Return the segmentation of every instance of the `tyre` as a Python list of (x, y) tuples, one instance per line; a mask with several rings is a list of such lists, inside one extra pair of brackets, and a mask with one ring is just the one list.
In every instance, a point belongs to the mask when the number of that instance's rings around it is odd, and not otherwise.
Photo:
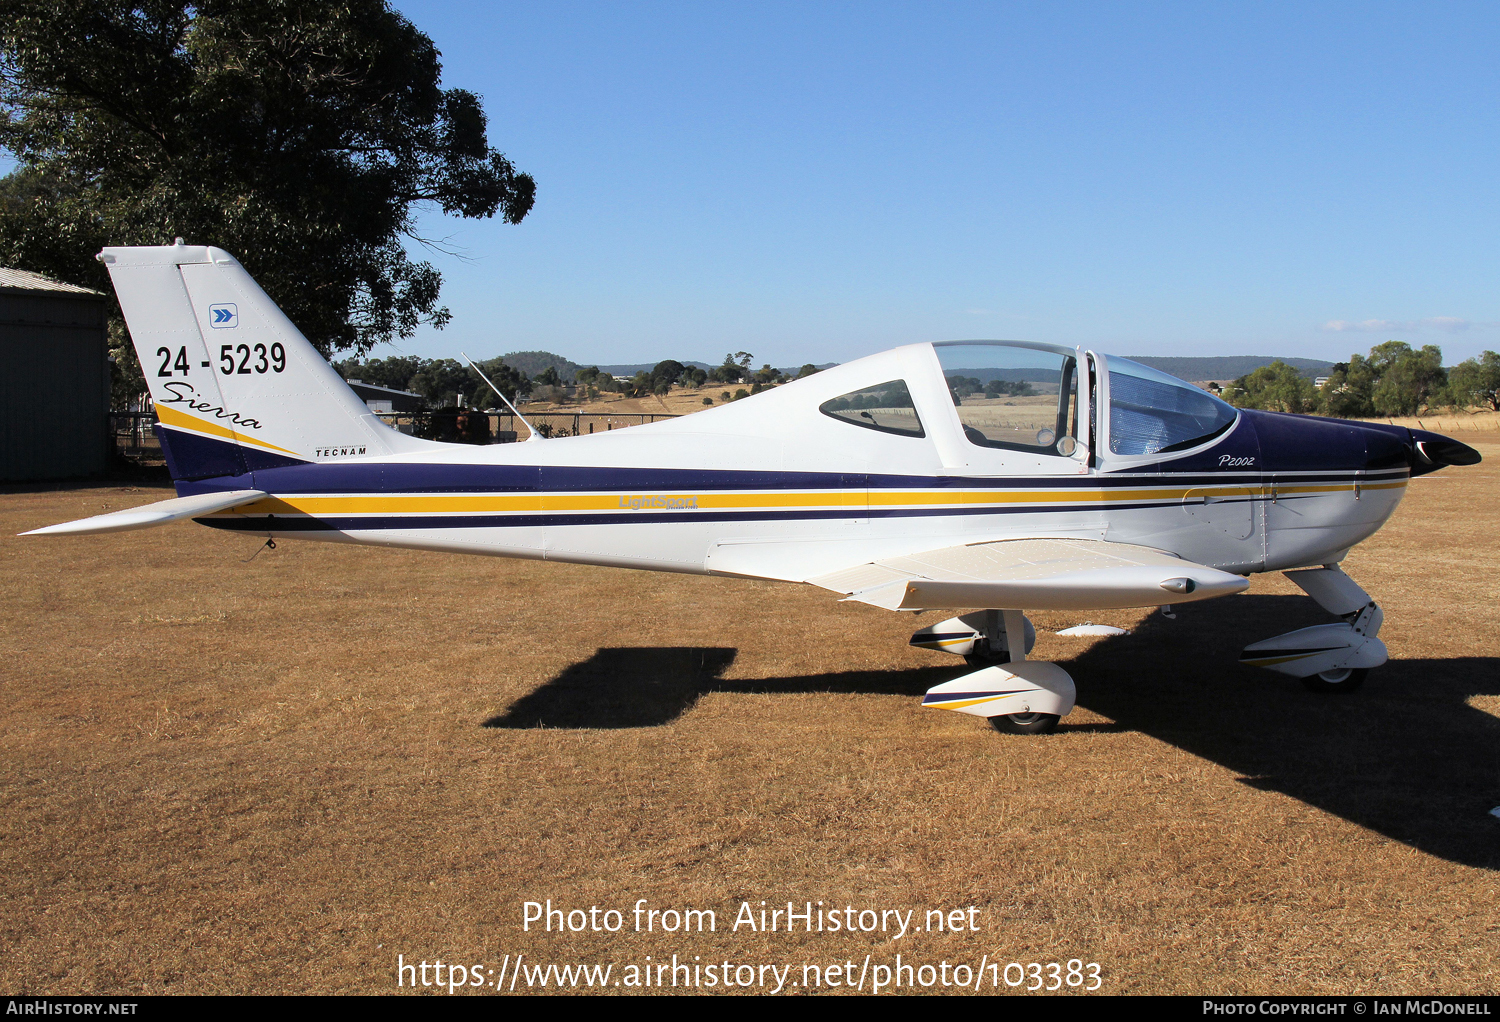
[(1027, 735), (1050, 733), (1056, 728), (1060, 719), (1059, 715), (1035, 712), (995, 716), (987, 719), (995, 729), (1003, 733)]
[(1326, 671), (1302, 679), (1304, 686), (1311, 691), (1322, 693), (1347, 693), (1356, 690), (1364, 681), (1370, 669), (1358, 669), (1344, 668)]

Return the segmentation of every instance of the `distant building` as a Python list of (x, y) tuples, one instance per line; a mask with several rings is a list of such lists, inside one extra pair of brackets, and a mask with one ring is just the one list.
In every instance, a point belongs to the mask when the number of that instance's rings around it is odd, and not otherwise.
[(350, 387), (371, 410), (378, 413), (407, 413), (423, 411), (426, 406), (426, 400), (419, 394), (366, 383), (352, 379), (346, 381)]
[(111, 388), (105, 314), (107, 296), (94, 290), (58, 282), (28, 271), (0, 268), (0, 481), (24, 481), (78, 477), (101, 472), (107, 467), (111, 442), (108, 417)]
[(1329, 381), (1330, 377), (1326, 376), (1315, 377), (1314, 383), (1316, 388), (1321, 389)]

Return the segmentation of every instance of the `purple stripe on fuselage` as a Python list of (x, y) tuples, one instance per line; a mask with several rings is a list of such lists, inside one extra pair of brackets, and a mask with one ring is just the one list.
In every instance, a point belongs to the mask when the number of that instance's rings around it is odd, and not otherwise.
[[(1113, 473), (1054, 476), (991, 477), (698, 469), (441, 464), (380, 461), (305, 463), (256, 458), (256, 469), (246, 474), (176, 482), (181, 496), (235, 489), (258, 489), (279, 495), (318, 494), (607, 492), (652, 492), (900, 490), (905, 489), (983, 491), (1116, 489), (1157, 485), (1184, 486), (1262, 485), (1274, 481), (1294, 483), (1373, 481), (1376, 477), (1365, 469), (1365, 444), (1338, 443), (1275, 460), (1261, 457), (1250, 423), (1264, 420), (1245, 412), (1236, 428), (1208, 451)], [(1380, 477), (1404, 478), (1405, 462), (1379, 473)], [(234, 449), (234, 444), (196, 437), (195, 443)], [(1219, 464), (1225, 459), (1252, 459), (1249, 465)], [(1352, 440), (1341, 427), (1328, 435)], [(1278, 480), (1277, 472), (1308, 473)], [(1380, 441), (1395, 442), (1388, 434), (1379, 434)]]

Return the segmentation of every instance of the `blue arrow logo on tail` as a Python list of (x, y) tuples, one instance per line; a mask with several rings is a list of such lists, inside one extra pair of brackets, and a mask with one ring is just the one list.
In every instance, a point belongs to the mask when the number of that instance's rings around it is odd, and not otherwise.
[(210, 326), (215, 329), (237, 328), (237, 306), (233, 304), (219, 304), (209, 306), (210, 318)]

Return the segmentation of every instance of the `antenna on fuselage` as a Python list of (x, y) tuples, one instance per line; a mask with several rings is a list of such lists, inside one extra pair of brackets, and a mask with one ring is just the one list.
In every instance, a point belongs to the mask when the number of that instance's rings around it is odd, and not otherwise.
[(545, 439), (529, 421), (525, 419), (512, 403), (493, 383), (466, 354), (461, 351), (460, 354), (469, 365), (500, 398), (510, 410), (515, 417), (525, 424), (531, 433), (526, 442)]

